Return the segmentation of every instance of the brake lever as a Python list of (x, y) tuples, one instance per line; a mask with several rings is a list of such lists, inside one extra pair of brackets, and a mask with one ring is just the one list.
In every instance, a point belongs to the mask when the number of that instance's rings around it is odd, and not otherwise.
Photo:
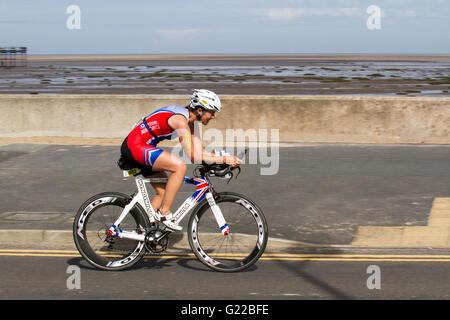
[(238, 174), (237, 172), (236, 178), (236, 180), (239, 175), (241, 171), (241, 170), (240, 166), (236, 166), (238, 167), (231, 168), (230, 171), (232, 174), (231, 170), (232, 171), (236, 169), (238, 169)]
[(233, 173), (231, 171), (229, 172), (231, 176), (230, 177), (227, 182), (228, 185), (229, 183), (233, 177)]

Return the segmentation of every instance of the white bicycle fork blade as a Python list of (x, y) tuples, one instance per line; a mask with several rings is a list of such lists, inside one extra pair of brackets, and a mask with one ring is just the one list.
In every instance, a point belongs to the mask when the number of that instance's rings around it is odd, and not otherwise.
[(215, 217), (218, 225), (223, 235), (227, 235), (230, 233), (230, 229), (226, 222), (220, 209), (218, 205), (217, 205), (211, 192), (206, 192), (206, 197)]

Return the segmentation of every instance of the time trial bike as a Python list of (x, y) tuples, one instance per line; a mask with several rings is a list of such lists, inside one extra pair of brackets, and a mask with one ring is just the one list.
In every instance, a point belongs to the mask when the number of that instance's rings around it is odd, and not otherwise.
[[(216, 192), (210, 178), (215, 177), (231, 179), (237, 168), (240, 172), (240, 167), (233, 168), (225, 164), (203, 164), (195, 168), (193, 177), (184, 177), (184, 183), (195, 185), (195, 192), (183, 202), (174, 214), (177, 224), (192, 210), (188, 224), (187, 233), (189, 244), (196, 257), (205, 265), (214, 270), (224, 272), (237, 272), (252, 266), (263, 255), (268, 239), (268, 227), (264, 214), (258, 205), (246, 196), (233, 192)], [(140, 170), (135, 168), (124, 171), (124, 176), (134, 176), (138, 191), (131, 195), (115, 192), (103, 192), (92, 197), (83, 203), (75, 216), (73, 228), (74, 242), (79, 252), (91, 265), (103, 270), (122, 270), (133, 266), (148, 252), (159, 255), (168, 248), (170, 233), (174, 232), (158, 221), (155, 211), (151, 204), (146, 184), (151, 182), (166, 183), (168, 178), (144, 178)]]

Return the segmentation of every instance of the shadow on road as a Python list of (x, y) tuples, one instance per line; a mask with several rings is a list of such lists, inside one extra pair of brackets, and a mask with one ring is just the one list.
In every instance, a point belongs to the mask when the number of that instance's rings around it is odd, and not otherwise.
[[(130, 268), (120, 271), (123, 272), (136, 270), (143, 269), (157, 269), (170, 268), (175, 261), (181, 267), (195, 271), (208, 272), (218, 272), (204, 266), (201, 262), (194, 258), (187, 257), (173, 258), (165, 258), (164, 256), (158, 257), (159, 256), (154, 256), (150, 258), (145, 257), (140, 261), (138, 262)], [(102, 270), (96, 268), (85, 261), (84, 258), (78, 257), (67, 260), (67, 265), (76, 265), (83, 269), (102, 271)], [(240, 273), (252, 272), (257, 270), (258, 268), (255, 264), (247, 269), (239, 272)]]
[[(281, 260), (277, 260), (276, 263), (282, 268), (286, 270), (295, 276), (301, 277), (303, 280), (307, 281), (316, 287), (328, 293), (333, 299), (344, 300), (351, 300), (355, 298), (338, 289), (334, 287), (322, 280), (305, 271), (306, 267), (311, 261), (306, 260), (302, 261), (298, 261), (298, 263), (292, 263), (292, 261)], [(337, 248), (321, 247), (319, 248), (310, 248), (302, 250), (302, 252), (298, 252), (296, 253), (308, 255), (320, 254), (339, 255), (345, 252)]]

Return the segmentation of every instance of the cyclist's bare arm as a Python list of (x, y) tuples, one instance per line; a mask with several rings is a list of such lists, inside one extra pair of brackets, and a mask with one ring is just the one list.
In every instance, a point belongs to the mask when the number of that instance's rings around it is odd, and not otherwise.
[(237, 157), (233, 156), (217, 156), (205, 150), (200, 139), (194, 135), (185, 118), (181, 115), (175, 115), (170, 117), (168, 121), (169, 126), (174, 129), (177, 133), (179, 137), (180, 142), (185, 152), (189, 157), (192, 163), (202, 163), (202, 161), (210, 163), (225, 163), (233, 167), (237, 166), (242, 162)]

